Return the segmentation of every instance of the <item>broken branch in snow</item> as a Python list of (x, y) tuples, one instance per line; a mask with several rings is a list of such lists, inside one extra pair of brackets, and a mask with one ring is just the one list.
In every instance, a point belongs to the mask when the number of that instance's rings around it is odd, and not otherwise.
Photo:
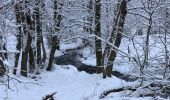
[(133, 92), (137, 90), (136, 88), (132, 87), (128, 87), (130, 86), (126, 87), (123, 87), (115, 89), (110, 89), (112, 90), (105, 91), (101, 94), (100, 99), (104, 98), (105, 97), (111, 93), (124, 91), (127, 90), (133, 91)]
[(15, 77), (8, 75), (7, 75), (9, 78), (17, 81), (20, 83), (27, 83), (32, 84), (41, 85), (39, 83), (35, 82), (33, 82), (21, 80)]
[(46, 96), (41, 99), (43, 100), (54, 100), (54, 95), (58, 92), (54, 92), (54, 93), (47, 95)]
[(127, 90), (132, 91), (132, 92), (131, 96), (144, 97), (149, 96), (154, 97), (159, 95), (160, 97), (167, 98), (169, 95), (170, 97), (170, 88), (169, 84), (170, 84), (169, 82), (159, 81), (154, 81), (150, 82), (146, 84), (145, 85), (140, 87), (141, 86), (127, 86), (114, 89), (107, 90), (102, 93), (101, 92), (100, 99), (104, 98), (111, 93), (119, 92)]

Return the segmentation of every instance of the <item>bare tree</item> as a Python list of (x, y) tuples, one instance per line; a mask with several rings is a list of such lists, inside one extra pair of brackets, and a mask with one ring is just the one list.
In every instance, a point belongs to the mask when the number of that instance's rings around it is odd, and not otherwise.
[(47, 69), (45, 70), (50, 71), (52, 68), (53, 63), (55, 52), (56, 50), (59, 45), (60, 39), (59, 33), (60, 31), (60, 25), (62, 18), (61, 13), (60, 15), (58, 11), (61, 10), (62, 5), (61, 1), (57, 0), (54, 0), (54, 33), (52, 35), (52, 44), (50, 54), (48, 65)]
[(23, 33), (23, 44), (24, 44), (22, 49), (22, 53), (21, 68), (21, 75), (27, 77), (28, 67), (27, 60), (29, 63), (29, 67), (31, 68), (35, 68), (34, 55), (32, 46), (32, 42), (33, 26), (33, 21), (31, 17), (32, 15), (30, 11), (30, 9), (29, 9), (27, 4), (30, 2), (26, 0), (23, 2), (24, 8), (23, 6), (24, 11), (21, 16), (23, 27), (22, 25)]
[[(44, 1), (42, 0), (35, 0), (35, 6), (34, 11), (33, 15), (34, 13), (33, 19), (34, 17), (35, 26), (34, 26), (35, 28), (36, 38), (37, 36), (36, 41), (36, 47), (37, 47), (36, 51), (37, 63), (39, 65), (43, 63), (41, 62), (45, 62), (46, 58), (46, 52), (45, 50), (43, 36), (42, 31), (42, 27), (43, 27), (42, 23), (43, 17), (42, 19), (43, 15), (43, 11)], [(43, 57), (40, 56), (43, 55)], [(42, 51), (44, 52), (41, 52)]]

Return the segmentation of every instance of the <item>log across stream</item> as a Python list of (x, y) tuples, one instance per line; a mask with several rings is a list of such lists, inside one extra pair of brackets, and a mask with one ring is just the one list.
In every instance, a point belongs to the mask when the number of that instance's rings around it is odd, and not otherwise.
[[(90, 74), (92, 74), (96, 73), (96, 66), (92, 66), (81, 63), (82, 62), (78, 59), (80, 58), (79, 55), (79, 49), (70, 49), (72, 50), (67, 50), (67, 53), (61, 56), (57, 57), (56, 56), (55, 63), (58, 65), (72, 65), (76, 67), (79, 71), (84, 71)], [(137, 79), (138, 78), (131, 77), (130, 75), (126, 75), (117, 71), (113, 71), (113, 72), (112, 74), (117, 77), (123, 80), (128, 81), (133, 81)]]

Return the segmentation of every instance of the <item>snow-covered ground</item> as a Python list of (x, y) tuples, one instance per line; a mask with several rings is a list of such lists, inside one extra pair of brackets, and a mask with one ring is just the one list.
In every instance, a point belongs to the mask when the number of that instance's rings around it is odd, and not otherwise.
[[(5, 100), (40, 100), (46, 95), (56, 92), (55, 99), (58, 100), (99, 100), (99, 97), (103, 91), (112, 89), (125, 86), (128, 84), (133, 84), (129, 82), (126, 82), (115, 77), (103, 79), (101, 74), (88, 74), (84, 72), (78, 72), (76, 68), (75, 67), (70, 65), (64, 66), (58, 65), (54, 65), (54, 70), (51, 72), (47, 72), (44, 70), (41, 71), (40, 75), (36, 75), (36, 79), (24, 78), (18, 75), (17, 76), (9, 75), (21, 81), (21, 83), (20, 83), (14, 79), (11, 80), (9, 85), (11, 89), (7, 89), (5, 85), (0, 83), (0, 100), (4, 100), (5, 97), (9, 97)], [(132, 62), (128, 62), (128, 58), (123, 56), (119, 53), (118, 56), (115, 61), (113, 70), (117, 70), (123, 73), (127, 73), (133, 75), (137, 75), (137, 73), (133, 73), (133, 70), (138, 67), (136, 67), (133, 61)], [(101, 100), (152, 100), (152, 99), (148, 97), (142, 98), (128, 97), (124, 97), (124, 92), (120, 92), (118, 93), (112, 93), (103, 99)], [(87, 59), (80, 59), (84, 64), (95, 66), (95, 55), (91, 53), (90, 48), (86, 48), (82, 50), (83, 56)], [(136, 53), (133, 47), (132, 43), (126, 41), (128, 41), (127, 39), (123, 39), (120, 48), (123, 51), (128, 53), (127, 48), (130, 47), (132, 56), (136, 56)], [(155, 40), (152, 36), (150, 50), (154, 48), (154, 52), (151, 52), (152, 56), (153, 56), (162, 50), (163, 52), (163, 48), (158, 48), (162, 46), (160, 45), (162, 44), (154, 44), (154, 42), (161, 42), (157, 40)], [(75, 43), (71, 45), (67, 44), (61, 45), (61, 50), (63, 51), (56, 51), (56, 57), (59, 56), (63, 55), (63, 52), (68, 49), (73, 49), (79, 45)], [(10, 42), (8, 42), (8, 50), (12, 51), (15, 50), (15, 43), (11, 42), (11, 41), (15, 41), (15, 37), (9, 37)], [(140, 54), (138, 55), (142, 55), (142, 49), (144, 49), (140, 45), (144, 41), (142, 37), (137, 37), (138, 42), (142, 42), (136, 45), (138, 49)], [(12, 58), (12, 53), (10, 59), (9, 57), (8, 66), (12, 67), (13, 63)], [(49, 50), (46, 51), (49, 52)]]
[[(88, 74), (84, 72), (78, 72), (76, 68), (75, 67), (70, 65), (64, 66), (54, 65), (55, 69), (51, 72), (45, 72), (47, 71), (42, 72), (36, 79), (23, 78), (21, 77), (18, 79), (26, 83), (18, 83), (18, 82), (14, 80), (10, 81), (10, 88), (14, 90), (12, 90), (8, 89), (6, 92), (6, 87), (2, 85), (0, 85), (0, 100), (4, 100), (4, 97), (8, 96), (8, 100), (41, 100), (45, 95), (50, 94), (54, 92), (57, 92), (56, 96), (55, 94), (55, 99), (58, 100), (99, 100), (99, 96), (101, 95), (102, 91), (114, 88), (123, 87), (126, 83), (126, 82), (115, 77), (104, 79), (103, 80), (102, 75), (93, 74), (93, 75)], [(121, 97), (121, 93), (117, 93), (110, 95), (102, 100), (137, 100), (135, 99), (142, 100), (149, 100), (149, 98), (127, 98)]]
[[(85, 98), (97, 95), (103, 90), (120, 86), (125, 82), (123, 81), (122, 81), (115, 77), (104, 80), (101, 75), (91, 75), (87, 74), (84, 72), (78, 72), (76, 68), (75, 67), (70, 65), (68, 66), (57, 66), (56, 64), (55, 69), (53, 72), (44, 72), (39, 76), (38, 77), (37, 82), (40, 84), (38, 85), (30, 83), (17, 84), (16, 87), (12, 87), (14, 86), (12, 82), (11, 83), (11, 87), (12, 89), (16, 89), (16, 88), (18, 89), (14, 91), (8, 90), (8, 95), (9, 99), (14, 100), (39, 100), (44, 96), (53, 92), (57, 91), (57, 93), (55, 96), (56, 100), (82, 100)], [(0, 95), (1, 97), (5, 96), (5, 90), (2, 89), (2, 86), (1, 88), (2, 92), (1, 90)], [(22, 81), (31, 82), (29, 81), (37, 83), (33, 80), (22, 79)]]

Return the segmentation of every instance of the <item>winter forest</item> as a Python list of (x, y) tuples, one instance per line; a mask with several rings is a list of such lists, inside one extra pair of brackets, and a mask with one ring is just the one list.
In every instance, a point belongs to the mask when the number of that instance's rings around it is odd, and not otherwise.
[(0, 0), (0, 100), (170, 100), (170, 0)]

